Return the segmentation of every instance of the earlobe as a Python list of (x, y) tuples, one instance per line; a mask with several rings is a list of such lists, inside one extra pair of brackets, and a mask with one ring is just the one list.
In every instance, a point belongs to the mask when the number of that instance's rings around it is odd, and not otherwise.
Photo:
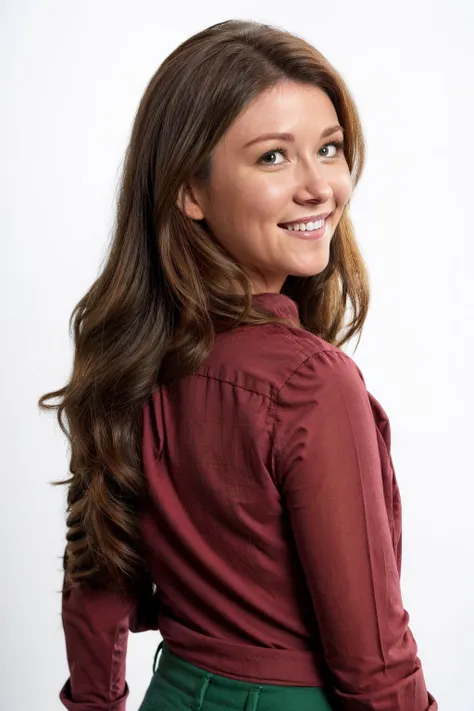
[(178, 195), (177, 204), (178, 208), (188, 217), (194, 220), (200, 220), (204, 219), (204, 214), (192, 189), (189, 185), (186, 185), (181, 188)]

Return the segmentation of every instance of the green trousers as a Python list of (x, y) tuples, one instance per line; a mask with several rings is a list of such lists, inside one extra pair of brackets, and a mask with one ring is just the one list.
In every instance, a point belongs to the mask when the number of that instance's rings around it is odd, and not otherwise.
[[(328, 692), (320, 687), (310, 686), (286, 686), (254, 683), (229, 678), (212, 673), (188, 662), (171, 652), (163, 640), (157, 649), (153, 665), (153, 676), (142, 703), (138, 711), (233, 711), (311, 711), (334, 711), (337, 707), (331, 703)], [(157, 669), (156, 660), (161, 649), (162, 649)]]

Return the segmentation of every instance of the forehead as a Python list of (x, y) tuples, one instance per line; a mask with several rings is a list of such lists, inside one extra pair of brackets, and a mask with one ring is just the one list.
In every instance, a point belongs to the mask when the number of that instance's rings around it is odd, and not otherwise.
[(294, 134), (297, 140), (306, 136), (311, 137), (318, 137), (327, 126), (339, 123), (337, 114), (331, 101), (323, 90), (315, 86), (298, 84), (294, 82), (282, 82), (256, 97), (233, 122), (223, 138), (227, 148), (236, 147), (245, 143), (253, 137), (265, 133), (289, 132)]

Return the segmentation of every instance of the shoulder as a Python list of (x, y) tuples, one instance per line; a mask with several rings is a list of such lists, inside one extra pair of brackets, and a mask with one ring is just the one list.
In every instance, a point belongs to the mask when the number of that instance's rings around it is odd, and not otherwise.
[(266, 393), (269, 398), (277, 401), (293, 388), (307, 388), (316, 385), (318, 380), (339, 379), (346, 377), (362, 377), (357, 365), (345, 352), (321, 338), (301, 328), (277, 324), (265, 324), (256, 326), (247, 326), (223, 333), (218, 335), (211, 353), (199, 369), (198, 374), (223, 380)]
[(292, 329), (291, 338), (298, 346), (299, 358), (282, 387), (295, 383), (299, 383), (305, 387), (309, 387), (321, 381), (329, 387), (345, 381), (361, 382), (365, 387), (365, 382), (362, 372), (356, 363), (345, 351), (315, 335), (301, 329)]
[(312, 409), (314, 405), (333, 403), (340, 407), (350, 407), (357, 400), (366, 409), (370, 401), (364, 377), (358, 365), (346, 352), (316, 336), (302, 330), (298, 333), (296, 328), (291, 335), (299, 345), (299, 358), (293, 361), (293, 367), (288, 370), (286, 377), (277, 390), (277, 402), (280, 412), (285, 409), (295, 415), (298, 407)]

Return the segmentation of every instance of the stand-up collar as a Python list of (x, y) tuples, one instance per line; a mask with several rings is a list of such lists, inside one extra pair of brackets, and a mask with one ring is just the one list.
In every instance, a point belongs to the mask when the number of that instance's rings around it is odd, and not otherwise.
[(288, 318), (300, 325), (298, 306), (296, 302), (289, 297), (283, 294), (274, 292), (266, 292), (253, 295), (253, 300), (260, 305), (269, 310), (273, 313), (284, 318)]

